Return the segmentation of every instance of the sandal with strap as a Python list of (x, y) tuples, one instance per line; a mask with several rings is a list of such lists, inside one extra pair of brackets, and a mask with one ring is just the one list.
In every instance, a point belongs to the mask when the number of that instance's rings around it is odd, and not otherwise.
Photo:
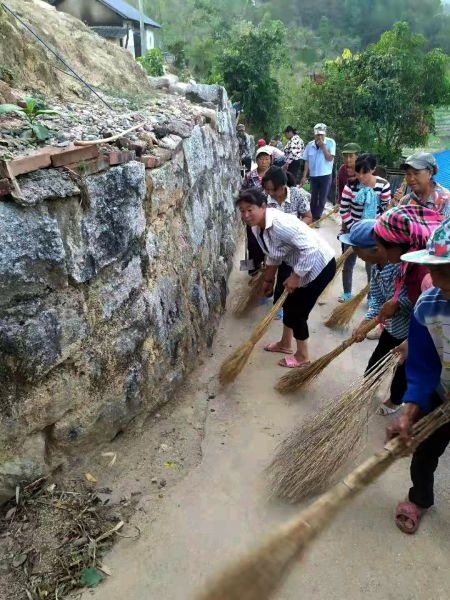
[(295, 357), (296, 356), (287, 356), (279, 361), (277, 365), (288, 368), (303, 368), (308, 366), (311, 364), (310, 361), (299, 362)]
[(287, 354), (292, 354), (293, 352), (292, 350), (283, 348), (280, 347), (278, 342), (271, 342), (264, 347), (264, 350), (268, 352), (278, 353)]
[(394, 414), (399, 410), (400, 406), (393, 407), (393, 408), (386, 405), (386, 404), (382, 403), (378, 408), (376, 411), (376, 414), (382, 416), (388, 416)]
[(410, 535), (415, 533), (418, 529), (423, 512), (423, 510), (413, 503), (408, 501), (404, 501), (399, 503), (396, 510), (395, 519), (396, 525), (402, 532)]

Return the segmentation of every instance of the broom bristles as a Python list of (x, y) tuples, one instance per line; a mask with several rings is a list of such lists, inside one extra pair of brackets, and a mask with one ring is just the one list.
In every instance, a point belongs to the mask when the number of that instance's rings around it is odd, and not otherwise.
[(264, 271), (262, 270), (257, 275), (253, 276), (250, 285), (245, 285), (236, 296), (232, 303), (232, 308), (231, 308), (233, 316), (240, 318), (244, 316), (258, 304), (259, 300), (262, 296), (262, 291), (264, 280)]
[(282, 306), (288, 294), (285, 290), (272, 308), (258, 324), (250, 338), (229, 355), (222, 364), (219, 373), (219, 380), (222, 385), (226, 385), (234, 381), (244, 367), (255, 345), (265, 333), (279, 310)]
[(339, 511), (387, 470), (397, 459), (414, 450), (435, 431), (450, 420), (450, 403), (447, 402), (413, 426), (413, 435), (411, 448), (406, 448), (398, 438), (390, 441), (383, 450), (371, 456), (331, 489), (316, 500), (288, 523), (280, 527), (262, 544), (225, 570), (199, 597), (199, 600), (271, 600), (291, 568), (299, 561), (313, 541), (328, 525)]
[(330, 328), (342, 328), (348, 325), (358, 307), (367, 295), (370, 287), (368, 283), (361, 291), (350, 300), (337, 306), (325, 322), (325, 325)]
[[(330, 363), (356, 341), (353, 335), (329, 353), (312, 362), (309, 366), (304, 368), (294, 369), (279, 379), (275, 389), (281, 393), (285, 394), (293, 392), (315, 380)], [(370, 320), (363, 324), (361, 328), (361, 333), (366, 334), (377, 326), (376, 320)]]
[(279, 446), (275, 456), (267, 470), (271, 483), (272, 494), (292, 502), (299, 501), (328, 487), (329, 482), (349, 458), (355, 455), (360, 448), (369, 420), (373, 413), (374, 404), (373, 400), (377, 391), (386, 379), (391, 380), (398, 362), (398, 356), (388, 353), (372, 368), (368, 374), (357, 379), (352, 386), (337, 399), (329, 400), (322, 410), (308, 418), (295, 428)]

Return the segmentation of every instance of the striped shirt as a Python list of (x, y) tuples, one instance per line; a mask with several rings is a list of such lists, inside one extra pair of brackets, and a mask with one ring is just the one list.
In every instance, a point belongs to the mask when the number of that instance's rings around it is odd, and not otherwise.
[(265, 218), (265, 228), (263, 232), (256, 225), (252, 230), (263, 251), (267, 256), (267, 266), (278, 265), (284, 262), (293, 268), (294, 272), (300, 277), (299, 287), (305, 287), (315, 279), (335, 256), (333, 249), (312, 229), (294, 215), (285, 213), (278, 209), (267, 208)]
[[(365, 317), (366, 320), (370, 320), (378, 316), (383, 304), (394, 297), (396, 285), (396, 281), (399, 274), (401, 265), (388, 263), (383, 267), (376, 265), (373, 266), (370, 288), (371, 305)], [(410, 320), (414, 307), (408, 296), (406, 286), (403, 284), (398, 297), (399, 308), (393, 318), (386, 322), (385, 329), (394, 337), (400, 340), (407, 339)]]
[[(364, 204), (358, 204), (355, 200), (358, 192), (362, 187), (358, 180), (347, 183), (341, 195), (340, 212), (343, 224), (348, 232), (354, 224), (362, 219), (364, 208)], [(389, 182), (379, 177), (376, 177), (376, 183), (373, 189), (378, 198), (377, 216), (383, 213), (387, 208), (392, 196)]]
[(289, 164), (293, 161), (302, 159), (303, 157), (305, 146), (303, 141), (299, 135), (295, 134), (287, 144), (284, 149), (284, 152), (286, 160), (286, 164)]
[(273, 198), (269, 195), (267, 205), (269, 207), (278, 209), (286, 213), (294, 214), (299, 218), (301, 218), (310, 211), (310, 199), (311, 195), (305, 190), (295, 187), (287, 187), (287, 197), (281, 205)]

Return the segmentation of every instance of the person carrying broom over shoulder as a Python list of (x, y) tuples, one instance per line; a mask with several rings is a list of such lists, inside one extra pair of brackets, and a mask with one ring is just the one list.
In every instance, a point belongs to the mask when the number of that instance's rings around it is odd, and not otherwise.
[[(376, 246), (374, 235), (375, 219), (367, 219), (354, 225), (349, 233), (341, 235), (338, 239), (344, 244), (352, 246), (357, 257), (373, 266), (370, 287), (372, 302), (364, 318), (355, 329), (353, 333), (357, 342), (362, 342), (366, 337), (363, 333), (359, 333), (366, 322), (377, 318), (385, 303), (389, 302), (394, 296), (396, 282), (400, 275), (400, 264), (392, 264), (387, 262), (385, 252)], [(377, 345), (369, 360), (366, 370), (366, 375), (378, 361), (407, 339), (409, 324), (413, 309), (413, 302), (409, 299), (405, 285), (402, 285), (398, 298), (398, 309), (394, 315), (383, 328)], [(377, 413), (384, 416), (396, 412), (401, 404), (406, 390), (406, 378), (404, 365), (398, 365), (390, 387), (390, 394), (388, 399), (380, 405)]]
[[(418, 300), (410, 324), (406, 368), (407, 386), (402, 413), (387, 430), (388, 440), (398, 435), (408, 445), (412, 425), (423, 416), (444, 402), (449, 402), (450, 382), (449, 342), (448, 332), (450, 327), (450, 219), (446, 219), (432, 234), (426, 249), (406, 254), (400, 258), (408, 264), (428, 266), (434, 287), (423, 293)], [(400, 502), (396, 508), (395, 523), (401, 531), (408, 534), (414, 534), (417, 530), (424, 512), (434, 504), (434, 475), (440, 458), (450, 442), (450, 422), (446, 423), (418, 447), (412, 458), (410, 472), (412, 483), (407, 500)]]
[[(275, 208), (267, 208), (267, 199), (264, 193), (258, 190), (249, 190), (240, 193), (236, 202), (245, 223), (250, 226), (267, 258), (264, 278), (263, 293), (267, 296), (272, 295), (278, 267), (284, 262), (293, 269), (284, 282), (284, 287), (289, 293), (284, 305), (283, 322), (283, 334), (281, 340), (271, 345), (271, 351), (288, 355), (278, 363), (283, 367), (294, 368), (303, 367), (309, 365), (308, 337), (308, 317), (319, 296), (335, 275), (336, 263), (333, 250), (316, 232), (294, 215), (285, 213)], [(291, 351), (292, 338), (296, 339), (297, 348), (293, 356)]]

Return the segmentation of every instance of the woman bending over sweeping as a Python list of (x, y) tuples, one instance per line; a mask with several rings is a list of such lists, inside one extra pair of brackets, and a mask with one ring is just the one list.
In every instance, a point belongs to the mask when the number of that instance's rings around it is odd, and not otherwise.
[[(401, 414), (392, 426), (387, 429), (388, 438), (399, 435), (405, 443), (409, 443), (411, 427), (414, 422), (443, 402), (449, 402), (450, 382), (449, 339), (448, 333), (450, 326), (450, 219), (446, 219), (435, 231), (429, 241), (426, 250), (405, 254), (401, 258), (409, 264), (426, 266), (429, 268), (434, 287), (423, 293), (417, 302), (411, 322), (408, 338), (408, 356), (406, 366), (407, 390), (403, 400), (405, 404)], [(434, 475), (440, 458), (450, 442), (450, 422), (439, 429), (417, 448), (412, 458), (410, 472), (412, 483), (407, 499), (397, 505), (395, 520), (398, 528), (405, 533), (412, 534), (416, 532), (424, 512), (434, 504)]]
[[(377, 253), (387, 264), (385, 268), (390, 270), (394, 279), (389, 284), (389, 279), (380, 272), (375, 271), (377, 278), (375, 295), (379, 300), (376, 310), (379, 322), (386, 326), (381, 335), (379, 343), (369, 363), (369, 368), (378, 360), (398, 345), (406, 334), (405, 319), (405, 311), (411, 315), (412, 308), (416, 303), (422, 291), (422, 283), (429, 270), (423, 266), (402, 264), (400, 258), (402, 254), (425, 248), (428, 238), (444, 219), (435, 211), (418, 206), (404, 206), (391, 209), (387, 211), (377, 219), (373, 226), (373, 232)], [(379, 413), (385, 415), (395, 412), (401, 403), (405, 389), (405, 383), (401, 368), (394, 379), (389, 399), (380, 407)], [(375, 316), (369, 309), (368, 315)], [(384, 304), (380, 301), (385, 298)]]
[[(295, 215), (308, 225), (312, 222), (312, 214), (310, 210), (310, 194), (301, 188), (296, 187), (296, 181), (294, 176), (289, 172), (285, 172), (282, 168), (271, 166), (262, 179), (262, 186), (268, 197), (267, 202), (267, 207), (279, 209), (286, 213)], [(284, 290), (284, 281), (290, 276), (292, 269), (290, 266), (283, 262), (278, 269), (277, 277), (273, 300), (275, 304)], [(281, 321), (283, 314), (283, 309), (280, 309), (277, 318)], [(270, 352), (272, 345), (270, 344), (265, 349)]]
[[(322, 291), (334, 277), (336, 270), (336, 264), (332, 248), (309, 227), (294, 215), (285, 213), (278, 209), (267, 207), (267, 198), (263, 192), (256, 190), (249, 190), (240, 194), (236, 202), (245, 223), (250, 226), (266, 256), (266, 269), (264, 279), (263, 293), (267, 296), (272, 295), (278, 267), (284, 262), (292, 268), (292, 272), (283, 283), (289, 295), (284, 305), (283, 324), (283, 334), (280, 341), (272, 345), (272, 351), (288, 355), (278, 363), (287, 368), (305, 367), (309, 364), (308, 340), (309, 336), (308, 317)], [(296, 352), (292, 355), (291, 344), (294, 337), (296, 341)]]
[[(376, 246), (374, 235), (375, 220), (369, 219), (355, 224), (349, 234), (341, 235), (339, 239), (342, 243), (352, 246), (356, 255), (368, 264), (373, 265), (370, 292), (372, 302), (364, 318), (355, 329), (353, 333), (357, 342), (362, 342), (365, 336), (360, 331), (364, 323), (377, 317), (385, 304), (394, 297), (396, 280), (400, 275), (400, 264), (387, 263), (385, 252)], [(382, 330), (378, 343), (367, 365), (366, 373), (383, 357), (407, 339), (409, 324), (413, 309), (413, 302), (409, 299), (405, 285), (402, 285), (398, 298), (398, 309)], [(396, 412), (402, 402), (406, 389), (406, 377), (404, 365), (399, 365), (392, 380), (389, 397), (378, 409), (378, 413), (384, 416)]]

